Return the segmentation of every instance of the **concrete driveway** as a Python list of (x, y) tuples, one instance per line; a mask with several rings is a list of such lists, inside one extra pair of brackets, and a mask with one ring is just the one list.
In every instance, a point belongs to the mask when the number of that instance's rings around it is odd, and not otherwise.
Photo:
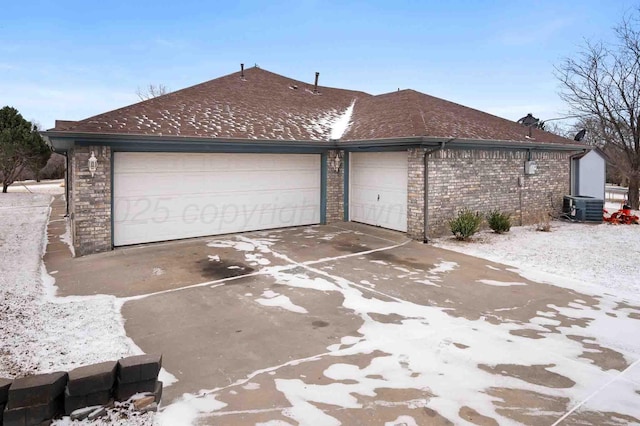
[(398, 424), (555, 424), (625, 424), (639, 422), (640, 390), (640, 343), (640, 307), (606, 295), (588, 294), (527, 279), (507, 267), (407, 240), (398, 233), (351, 223), (251, 233), (119, 249), (114, 252), (72, 259), (52, 239), (45, 259), (48, 270), (55, 270), (60, 295), (112, 294), (122, 298), (126, 332), (145, 353), (163, 353), (165, 368), (179, 379), (164, 392), (165, 414), (183, 417), (198, 414), (202, 424)]

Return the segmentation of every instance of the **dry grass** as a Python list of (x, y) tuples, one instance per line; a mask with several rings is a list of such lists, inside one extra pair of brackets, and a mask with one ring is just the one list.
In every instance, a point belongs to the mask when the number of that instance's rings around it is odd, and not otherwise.
[(536, 227), (536, 231), (547, 232), (551, 232), (551, 220), (553, 217), (553, 213), (549, 211), (545, 210), (541, 210), (534, 215)]

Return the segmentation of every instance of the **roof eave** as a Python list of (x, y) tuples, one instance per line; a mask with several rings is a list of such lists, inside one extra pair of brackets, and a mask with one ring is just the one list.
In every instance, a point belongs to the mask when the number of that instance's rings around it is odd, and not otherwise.
[(126, 142), (133, 142), (158, 145), (179, 143), (186, 145), (198, 146), (211, 145), (232, 145), (252, 147), (278, 147), (299, 148), (297, 147), (324, 149), (339, 148), (347, 149), (372, 148), (397, 148), (445, 146), (452, 148), (474, 148), (497, 149), (502, 148), (540, 150), (569, 151), (582, 151), (590, 149), (586, 145), (554, 143), (533, 141), (492, 140), (461, 138), (428, 137), (424, 136), (355, 140), (290, 140), (268, 139), (216, 138), (166, 135), (126, 134), (120, 133), (96, 133), (49, 130), (40, 133), (48, 139), (57, 151), (67, 151), (76, 143), (95, 143), (101, 145), (111, 145)]
[(341, 148), (350, 149), (378, 147), (432, 147), (444, 145), (451, 148), (484, 148), (489, 149), (506, 148), (570, 151), (582, 151), (590, 148), (582, 145), (567, 143), (568, 144), (535, 141), (491, 140), (448, 137), (423, 137), (410, 137), (358, 140), (338, 141), (337, 146)]
[(335, 141), (311, 140), (294, 140), (226, 138), (194, 137), (188, 136), (131, 134), (119, 133), (102, 133), (80, 132), (50, 130), (40, 133), (50, 140), (55, 149), (67, 150), (72, 147), (75, 142), (86, 143), (95, 143), (101, 145), (110, 145), (125, 142), (132, 142), (161, 145), (178, 143), (188, 145), (224, 145), (233, 144), (245, 146), (267, 146), (271, 147), (278, 146), (283, 147), (328, 148), (335, 147)]
[(567, 151), (583, 151), (588, 149), (588, 147), (582, 145), (567, 143), (561, 143), (537, 141), (532, 140), (526, 141), (500, 140), (463, 139), (453, 139), (448, 142), (447, 146), (459, 148), (513, 148), (517, 148), (531, 150), (544, 150)]

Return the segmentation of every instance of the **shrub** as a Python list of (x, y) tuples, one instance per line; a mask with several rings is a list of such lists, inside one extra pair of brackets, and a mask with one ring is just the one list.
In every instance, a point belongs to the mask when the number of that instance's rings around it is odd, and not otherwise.
[(461, 240), (467, 240), (479, 230), (480, 225), (482, 222), (482, 215), (478, 212), (473, 212), (468, 209), (464, 209), (459, 212), (457, 217), (449, 221), (449, 225), (452, 232), (456, 239)]
[(506, 213), (503, 213), (496, 209), (491, 211), (487, 216), (487, 221), (491, 229), (496, 233), (501, 234), (509, 231), (511, 227), (510, 214)]

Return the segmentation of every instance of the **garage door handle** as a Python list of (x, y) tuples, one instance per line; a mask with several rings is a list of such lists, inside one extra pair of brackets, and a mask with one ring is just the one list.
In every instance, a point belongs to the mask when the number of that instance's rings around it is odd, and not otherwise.
[(377, 200), (378, 202), (380, 200), (380, 196), (378, 193)]

